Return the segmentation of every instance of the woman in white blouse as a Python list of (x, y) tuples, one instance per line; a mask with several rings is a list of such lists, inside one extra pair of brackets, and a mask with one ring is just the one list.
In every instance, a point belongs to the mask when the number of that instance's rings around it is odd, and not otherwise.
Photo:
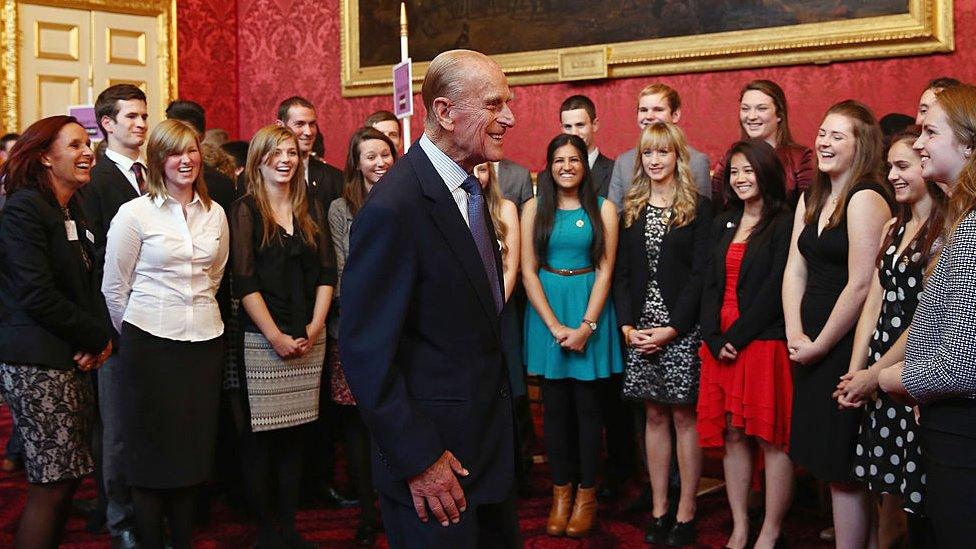
[(229, 253), (228, 223), (223, 209), (209, 198), (202, 174), (203, 165), (196, 131), (182, 121), (166, 120), (150, 133), (147, 148), (147, 194), (122, 205), (112, 222), (108, 235), (102, 289), (113, 325), (120, 333), (120, 352), (125, 399), (121, 408), (127, 479), (131, 485), (137, 523), (143, 548), (164, 547), (164, 516), (169, 522), (172, 548), (190, 548), (195, 488), (206, 480), (211, 470), (217, 422), (223, 346), (223, 324), (215, 297)]

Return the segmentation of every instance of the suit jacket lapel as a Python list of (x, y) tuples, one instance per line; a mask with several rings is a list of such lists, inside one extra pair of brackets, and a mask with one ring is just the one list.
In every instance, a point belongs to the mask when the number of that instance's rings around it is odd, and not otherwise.
[(714, 252), (714, 267), (717, 278), (719, 291), (719, 296), (723, 296), (725, 291), (726, 281), (726, 258), (729, 247), (733, 239), (741, 217), (737, 216), (730, 220), (733, 226), (729, 227), (726, 223), (726, 227), (722, 233)]
[[(431, 202), (429, 214), (450, 248), (461, 264), (462, 268), (477, 294), (485, 313), (492, 319), (497, 319), (496, 307), (481, 259), (471, 233), (446, 185), (420, 147), (412, 147), (405, 158), (409, 159), (419, 179), (423, 193)], [(501, 258), (496, 254), (496, 265), (501, 265)], [(492, 321), (493, 330), (498, 331), (497, 323)], [(491, 228), (490, 219), (487, 225)], [(495, 234), (493, 230), (487, 234)]]
[(138, 197), (139, 193), (135, 189), (132, 184), (122, 172), (121, 167), (105, 154), (99, 156), (99, 161), (105, 161), (105, 175), (109, 177), (117, 191), (121, 193), (124, 198), (123, 203)]

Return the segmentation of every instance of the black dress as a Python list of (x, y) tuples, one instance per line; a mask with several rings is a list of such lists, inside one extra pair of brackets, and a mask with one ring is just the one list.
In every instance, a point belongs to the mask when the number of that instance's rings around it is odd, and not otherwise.
[[(839, 410), (831, 395), (842, 375), (848, 371), (852, 351), (854, 330), (853, 326), (818, 363), (807, 365), (793, 364), (793, 407), (789, 456), (799, 465), (809, 469), (816, 478), (825, 481), (848, 481), (852, 479), (854, 448), (861, 416), (861, 410)], [(835, 227), (825, 228), (818, 237), (819, 211), (812, 222), (806, 224), (798, 238), (798, 248), (806, 262), (808, 275), (800, 312), (804, 332), (811, 340), (815, 340), (825, 325), (840, 294), (848, 282), (848, 239), (846, 218)], [(888, 200), (881, 186), (875, 183), (859, 183), (852, 188), (843, 207), (847, 208), (852, 197), (858, 192), (865, 191), (876, 192)]]
[[(870, 491), (879, 494), (891, 493), (901, 496), (904, 510), (914, 513), (923, 512), (924, 477), (916, 423), (912, 407), (897, 402), (883, 391), (878, 389), (875, 397), (865, 407), (855, 450), (854, 473), (857, 479), (866, 483)], [(909, 325), (917, 307), (925, 268), (929, 254), (919, 248), (918, 238), (911, 242), (901, 254), (895, 254), (904, 237), (905, 226), (894, 227), (895, 238), (885, 252), (879, 267), (879, 280), (884, 292), (881, 310), (876, 327), (869, 345), (867, 366), (873, 365), (886, 353)], [(925, 234), (928, 225), (923, 225), (918, 234)]]

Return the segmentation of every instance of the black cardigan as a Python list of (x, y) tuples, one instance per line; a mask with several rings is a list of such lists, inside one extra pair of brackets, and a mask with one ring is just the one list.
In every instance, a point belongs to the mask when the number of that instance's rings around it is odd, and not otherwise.
[[(693, 329), (699, 322), (702, 279), (707, 262), (709, 231), (712, 219), (711, 200), (700, 196), (694, 220), (690, 224), (669, 230), (662, 239), (657, 269), (656, 280), (671, 317), (670, 325), (681, 335)], [(630, 227), (621, 228), (618, 246), (617, 261), (614, 272), (613, 297), (619, 326), (637, 326), (644, 303), (648, 278), (648, 261), (644, 234), (648, 210), (645, 206)]]
[(9, 196), (0, 218), (0, 301), (3, 311), (0, 327), (0, 361), (13, 364), (28, 364), (46, 368), (67, 370), (75, 367), (73, 356), (78, 350), (94, 353), (101, 351), (109, 341), (109, 323), (97, 298), (99, 294), (92, 274), (83, 261), (82, 246), (90, 259), (94, 257), (94, 235), (86, 226), (76, 200), (71, 200), (69, 207), (77, 228), (78, 240), (68, 241), (64, 216), (58, 204), (33, 188), (23, 188)]
[(720, 313), (725, 291), (726, 277), (726, 254), (742, 216), (742, 210), (732, 210), (715, 218), (711, 232), (712, 250), (704, 279), (701, 308), (701, 324), (703, 340), (715, 358), (726, 342), (739, 351), (754, 339), (785, 339), (785, 328), (782, 304), (782, 284), (789, 248), (793, 216), (791, 211), (780, 212), (762, 232), (750, 238), (740, 269), (736, 289), (740, 315), (724, 334), (720, 328)]

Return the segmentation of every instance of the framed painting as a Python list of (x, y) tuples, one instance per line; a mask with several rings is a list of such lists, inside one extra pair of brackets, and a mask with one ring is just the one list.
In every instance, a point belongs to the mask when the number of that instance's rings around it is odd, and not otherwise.
[[(914, 55), (953, 51), (952, 0), (407, 0), (410, 55), (414, 60), (414, 87), (422, 81), (428, 62), (441, 51), (462, 47), (479, 50), (495, 58), (513, 84), (549, 83), (569, 79), (652, 75)], [(391, 66), (400, 61), (399, 2), (392, 0), (341, 0), (342, 51), (342, 87), (344, 96), (378, 95), (391, 92)]]

